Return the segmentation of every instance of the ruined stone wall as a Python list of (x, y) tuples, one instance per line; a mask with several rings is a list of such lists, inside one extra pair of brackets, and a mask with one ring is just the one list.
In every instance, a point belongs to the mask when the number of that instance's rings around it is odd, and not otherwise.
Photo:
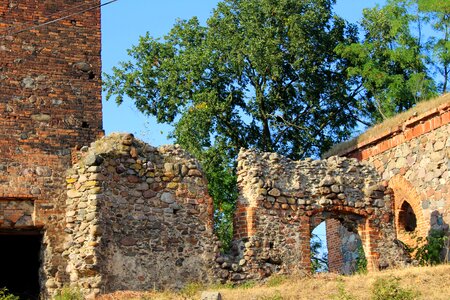
[(221, 272), (222, 279), (227, 276), (233, 280), (242, 280), (250, 278), (260, 279), (275, 273), (295, 274), (310, 270), (310, 239), (313, 228), (321, 222), (328, 219), (337, 219), (348, 229), (358, 233), (361, 237), (366, 256), (369, 262), (369, 269), (378, 269), (404, 263), (406, 258), (403, 252), (395, 243), (395, 235), (393, 221), (392, 201), (376, 171), (371, 167), (354, 159), (334, 157), (322, 161), (318, 160), (293, 161), (273, 153), (261, 153), (253, 151), (240, 151), (237, 170), (240, 192), (235, 221), (235, 233), (237, 254), (233, 261), (239, 265), (233, 269), (233, 263), (220, 258), (217, 263), (224, 269), (228, 265), (227, 273)]
[[(450, 104), (446, 103), (412, 118), (367, 141), (361, 143), (355, 147), (342, 153), (344, 155), (364, 160), (372, 164), (383, 179), (388, 182), (394, 196), (395, 214), (395, 223), (399, 239), (411, 246), (415, 246), (417, 236), (426, 237), (431, 229), (443, 230), (448, 232), (448, 224), (450, 224), (450, 165), (449, 161), (450, 153)], [(415, 229), (405, 226), (405, 219), (407, 214), (411, 214), (412, 209), (416, 219)]]
[(71, 165), (71, 150), (88, 144), (102, 135), (100, 37), (100, 10), (93, 10), (58, 22), (34, 29), (27, 28), (100, 3), (100, 1), (87, 1), (59, 0), (46, 1), (24, 0), (1, 0), (0, 5), (0, 209), (0, 230), (6, 233), (21, 230), (42, 230), (44, 234), (43, 247), (42, 288), (50, 290), (63, 285), (68, 279), (65, 269), (65, 262), (61, 255), (64, 236), (65, 172)]
[(69, 173), (67, 179), (69, 184), (66, 219), (66, 231), (70, 233), (67, 239), (64, 255), (69, 261), (68, 267), (72, 283), (82, 287), (85, 293), (109, 292), (119, 290), (147, 290), (155, 288), (179, 288), (190, 282), (207, 282), (213, 279), (212, 269), (215, 257), (218, 252), (217, 241), (213, 233), (213, 211), (212, 200), (207, 192), (206, 181), (196, 161), (177, 146), (164, 146), (157, 149), (133, 139), (132, 135), (113, 134), (96, 142), (88, 149), (83, 149), (82, 158)]

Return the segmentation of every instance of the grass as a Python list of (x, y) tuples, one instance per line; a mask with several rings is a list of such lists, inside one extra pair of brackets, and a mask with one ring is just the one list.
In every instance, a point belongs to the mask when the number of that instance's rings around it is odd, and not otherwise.
[(65, 287), (52, 299), (55, 300), (82, 300), (84, 299), (82, 294), (80, 290), (76, 288), (66, 287)]
[[(395, 299), (423, 299), (448, 300), (450, 293), (450, 265), (440, 265), (432, 267), (417, 267), (398, 270), (390, 270), (350, 276), (341, 276), (334, 274), (318, 274), (311, 277), (276, 277), (272, 280), (268, 280), (266, 284), (255, 284), (251, 286), (234, 287), (226, 286), (215, 286), (209, 291), (220, 291), (223, 300), (263, 300), (310, 299), (314, 300), (325, 299), (351, 300), (356, 299), (366, 300), (379, 299), (388, 295), (396, 295), (404, 298), (391, 298)], [(149, 292), (145, 293), (129, 292), (120, 292), (99, 297), (98, 300), (121, 300), (144, 299), (178, 300), (199, 299), (202, 291), (191, 285), (187, 294), (186, 290), (179, 293), (167, 292)]]
[(364, 133), (349, 141), (344, 142), (336, 145), (323, 155), (324, 159), (325, 158), (335, 155), (339, 155), (347, 150), (352, 148), (363, 142), (368, 141), (377, 137), (381, 134), (395, 128), (406, 121), (412, 118), (420, 115), (438, 107), (444, 104), (450, 104), (450, 93), (446, 93), (448, 94), (429, 100), (420, 102), (412, 108), (368, 129)]

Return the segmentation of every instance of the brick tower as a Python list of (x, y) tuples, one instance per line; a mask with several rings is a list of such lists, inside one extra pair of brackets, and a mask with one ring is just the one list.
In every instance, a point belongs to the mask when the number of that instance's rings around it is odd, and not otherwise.
[[(2, 270), (0, 277), (0, 287), (6, 286), (15, 293), (23, 293), (32, 298), (40, 291), (45, 294), (64, 284), (67, 280), (63, 255), (64, 245), (65, 185), (65, 171), (70, 168), (72, 151), (90, 143), (103, 135), (101, 104), (101, 67), (100, 0), (91, 1), (79, 0), (0, 0), (0, 245), (0, 263)], [(23, 287), (23, 282), (30, 282), (30, 286)]]

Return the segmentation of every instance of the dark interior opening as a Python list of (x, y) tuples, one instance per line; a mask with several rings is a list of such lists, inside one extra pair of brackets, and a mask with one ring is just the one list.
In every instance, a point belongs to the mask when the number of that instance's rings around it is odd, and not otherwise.
[(38, 233), (30, 233), (25, 234), (0, 234), (0, 288), (6, 287), (9, 292), (25, 300), (30, 299), (30, 300), (39, 299), (39, 293), (40, 289), (39, 284), (40, 252), (42, 239), (42, 235)]
[(416, 229), (417, 225), (417, 221), (416, 216), (410, 204), (406, 201), (404, 201), (399, 212), (399, 227), (407, 232), (412, 232)]

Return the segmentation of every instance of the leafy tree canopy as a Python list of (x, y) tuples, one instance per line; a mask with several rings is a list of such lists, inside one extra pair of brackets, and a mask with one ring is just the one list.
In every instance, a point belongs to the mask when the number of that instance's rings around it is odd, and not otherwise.
[(448, 91), (448, 85), (450, 78), (450, 3), (446, 0), (388, 0), (386, 5), (364, 10), (361, 22), (361, 28), (365, 38), (360, 42), (339, 45), (336, 49), (337, 53), (348, 60), (350, 66), (348, 70), (349, 80), (353, 80), (355, 89), (358, 93), (362, 113), (360, 117), (369, 124), (377, 123), (396, 114), (412, 107), (418, 102)]
[(418, 5), (419, 11), (423, 13), (425, 17), (430, 23), (436, 34), (435, 36), (431, 36), (427, 44), (427, 48), (431, 51), (431, 56), (428, 61), (436, 71), (438, 75), (442, 77), (442, 79), (438, 84), (440, 92), (445, 93), (448, 91), (448, 85), (450, 82), (450, 2), (447, 0), (418, 0)]
[[(155, 116), (159, 122), (173, 124), (172, 138), (201, 161), (209, 181), (209, 190), (215, 201), (216, 211), (216, 229), (229, 242), (231, 234), (231, 216), (237, 195), (234, 162), (240, 147), (252, 148), (279, 153), (295, 159), (319, 155), (335, 143), (347, 139), (359, 123), (370, 125), (409, 108), (419, 101), (435, 95), (438, 88), (446, 91), (450, 73), (449, 10), (448, 0), (389, 0), (386, 6), (365, 10), (361, 26), (364, 36), (362, 41), (357, 40), (357, 28), (334, 14), (332, 10), (335, 0), (226, 0), (220, 2), (204, 27), (195, 17), (189, 20), (179, 20), (165, 37), (159, 39), (147, 35), (140, 38), (139, 43), (128, 51), (131, 60), (122, 63), (104, 76), (104, 86), (108, 99), (113, 98), (120, 104), (125, 96), (130, 97), (141, 112)], [(421, 30), (424, 24), (430, 24), (440, 34), (423, 42)], [(432, 67), (443, 78), (439, 83), (433, 78)]]
[(361, 89), (359, 94), (363, 113), (370, 123), (377, 123), (411, 107), (419, 101), (432, 97), (436, 92), (434, 82), (428, 73), (424, 60), (425, 58), (419, 36), (413, 30), (412, 23), (418, 21), (414, 15), (408, 10), (410, 4), (408, 0), (389, 0), (386, 6), (373, 8), (364, 10), (361, 25), (364, 35), (364, 41), (357, 43), (337, 46), (337, 52), (350, 61), (349, 75), (358, 83), (357, 87)]
[(138, 45), (129, 50), (130, 60), (113, 69), (113, 74), (104, 76), (107, 98), (114, 96), (119, 104), (125, 94), (134, 100), (138, 109), (145, 113), (156, 116), (158, 121), (174, 124), (173, 138), (202, 160), (205, 153), (225, 153), (227, 159), (235, 157), (240, 147), (253, 147), (266, 151), (276, 151), (294, 158), (318, 154), (334, 143), (348, 137), (356, 121), (349, 116), (355, 115), (355, 101), (348, 93), (344, 62), (335, 54), (334, 49), (340, 43), (347, 44), (355, 41), (356, 30), (332, 13), (333, 0), (280, 0), (229, 0), (219, 3), (205, 26), (201, 26), (196, 18), (178, 21), (169, 33), (161, 40), (147, 35), (141, 38)]
[(340, 44), (348, 44), (356, 41), (356, 29), (332, 13), (333, 0), (227, 0), (219, 3), (204, 27), (196, 18), (178, 21), (167, 35), (160, 40), (148, 35), (140, 38), (139, 44), (129, 49), (130, 60), (114, 68), (112, 74), (105, 76), (104, 86), (108, 99), (114, 97), (119, 105), (125, 95), (134, 100), (137, 108), (145, 114), (156, 116), (157, 121), (174, 125), (172, 137), (201, 161), (209, 181), (209, 189), (215, 201), (217, 230), (229, 243), (231, 232), (231, 216), (237, 195), (234, 162), (240, 147), (252, 147), (266, 151), (275, 151), (296, 159), (311, 155), (317, 155), (326, 150), (333, 144), (349, 137), (356, 123), (357, 109), (354, 98), (349, 93), (345, 61), (337, 56), (333, 49)]

